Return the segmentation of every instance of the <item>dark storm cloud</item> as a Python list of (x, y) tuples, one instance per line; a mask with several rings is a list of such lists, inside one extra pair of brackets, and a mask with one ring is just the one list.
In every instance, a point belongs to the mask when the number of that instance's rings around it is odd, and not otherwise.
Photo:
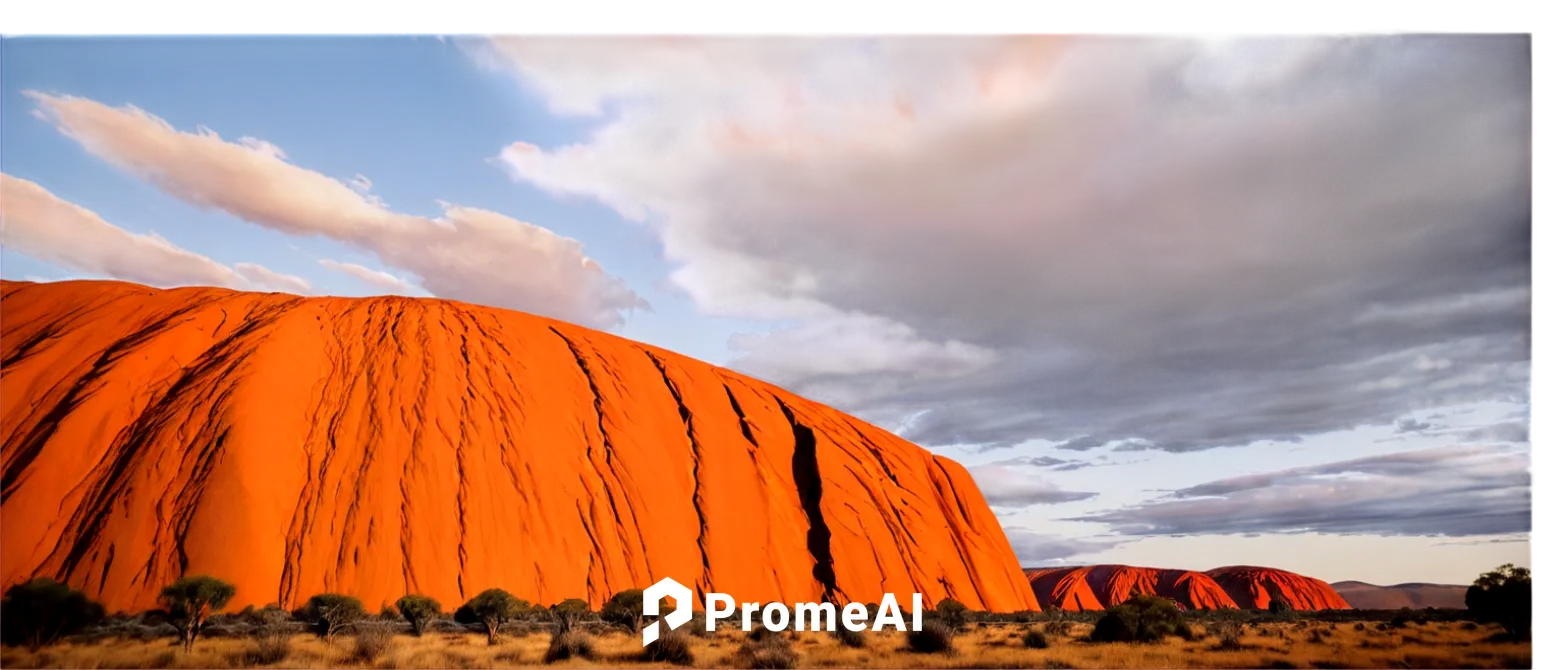
[(519, 144), (504, 156), (516, 176), (555, 192), (595, 196), (631, 217), (656, 220), (680, 285), (706, 313), (799, 324), (735, 337), (736, 367), (883, 424), (924, 445), (1011, 446), (1033, 439), (1064, 443), (1060, 448), (1189, 451), (1301, 437), (1395, 420), (1417, 409), (1479, 401), (1529, 402), (1531, 66), (1529, 37), (1440, 35), (1204, 40), (1121, 38), (915, 39), (656, 43), (636, 46), (689, 71), (617, 77), (623, 58), (512, 49), (512, 63), (557, 104), (615, 98), (627, 107), (588, 144), (553, 150)]
[(1524, 421), (1511, 421), (1478, 428), (1465, 431), (1461, 433), (1461, 439), (1466, 442), (1503, 442), (1520, 443), (1529, 442), (1529, 424)]
[(1511, 450), (1458, 446), (1380, 456), (1224, 479), (1182, 489), (1141, 504), (1073, 519), (1107, 524), (1122, 535), (1181, 535), (1313, 532), (1321, 533), (1429, 536), (1464, 536), (1524, 533), (1531, 529), (1530, 463), (1526, 453)]
[(993, 507), (1024, 507), (1040, 504), (1056, 504), (1084, 500), (1096, 497), (1097, 493), (1063, 490), (1053, 482), (1024, 474), (1003, 465), (993, 464), (969, 468), (969, 472), (989, 505)]

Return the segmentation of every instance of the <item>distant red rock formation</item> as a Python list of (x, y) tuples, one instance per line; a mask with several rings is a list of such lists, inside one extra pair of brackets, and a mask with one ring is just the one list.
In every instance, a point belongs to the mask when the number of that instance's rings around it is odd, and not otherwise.
[(1350, 605), (1325, 582), (1282, 570), (1244, 566), (1230, 566), (1202, 572), (1117, 565), (1026, 569), (1026, 574), (1039, 603), (1071, 611), (1094, 611), (1124, 602), (1140, 592), (1170, 599), (1187, 609), (1253, 608), (1266, 610), (1273, 598), (1280, 598), (1297, 610), (1350, 609)]
[(1069, 611), (1091, 611), (1105, 609), (1086, 578), (1089, 568), (1045, 568), (1027, 570), (1026, 573), (1038, 602), (1044, 606), (1051, 605)]
[(1350, 605), (1325, 581), (1271, 568), (1248, 566), (1228, 566), (1211, 570), (1206, 573), (1220, 585), (1241, 608), (1267, 609), (1274, 598), (1280, 598), (1296, 610), (1352, 609)]

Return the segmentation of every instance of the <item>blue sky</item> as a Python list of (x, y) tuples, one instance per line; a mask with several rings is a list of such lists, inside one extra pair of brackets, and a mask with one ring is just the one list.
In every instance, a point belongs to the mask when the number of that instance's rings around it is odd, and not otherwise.
[[(3, 172), (7, 177), (5, 279), (123, 278), (355, 296), (394, 291), (467, 300), (566, 318), (765, 378), (860, 415), (969, 466), (1027, 565), (1114, 562), (1200, 569), (1238, 563), (1272, 565), (1332, 580), (1463, 582), (1503, 561), (1529, 565), (1530, 489), (1529, 45), (1524, 37), (1441, 38), (1106, 39), (691, 39), (180, 38), (4, 40)], [(155, 234), (183, 252), (109, 231), (69, 203), (130, 234)], [(322, 262), (390, 274), (378, 285)], [(74, 231), (95, 231), (103, 246), (75, 245)]]

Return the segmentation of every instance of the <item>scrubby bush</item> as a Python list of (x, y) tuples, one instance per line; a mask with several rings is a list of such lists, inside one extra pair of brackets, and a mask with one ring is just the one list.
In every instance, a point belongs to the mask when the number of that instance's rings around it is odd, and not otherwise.
[(204, 575), (181, 577), (161, 590), (159, 601), (178, 623), (184, 648), (188, 653), (209, 616), (222, 609), (235, 594), (236, 589), (233, 585), (216, 578)]
[(963, 603), (951, 598), (946, 598), (937, 604), (935, 610), (935, 617), (941, 622), (955, 630), (965, 627), (971, 618), (970, 610)]
[(275, 664), (287, 658), (292, 652), (292, 630), (287, 614), (274, 606), (250, 613), (245, 618), (252, 622), (251, 641), (243, 653), (244, 665), (250, 666)]
[(1044, 649), (1048, 648), (1048, 637), (1045, 631), (1042, 627), (1033, 626), (1027, 629), (1022, 638), (1022, 643), (1024, 647), (1034, 649)]
[(104, 618), (104, 608), (81, 592), (66, 585), (47, 578), (37, 578), (8, 588), (0, 600), (0, 639), (7, 645), (26, 645), (34, 650), (80, 630)]
[(1139, 595), (1109, 609), (1096, 624), (1090, 639), (1095, 642), (1156, 642), (1169, 635), (1175, 634), (1183, 620), (1182, 616), (1172, 600), (1146, 595)]
[(1505, 564), (1495, 570), (1482, 574), (1468, 589), (1464, 598), (1468, 613), (1479, 621), (1501, 625), (1510, 639), (1525, 640), (1531, 637), (1532, 608), (1531, 577), (1528, 568), (1518, 568), (1511, 564)]
[(1218, 642), (1214, 649), (1224, 651), (1236, 651), (1242, 648), (1241, 639), (1244, 627), (1241, 622), (1229, 620), (1214, 622), (1206, 631), (1217, 638)]
[(502, 589), (494, 588), (480, 593), (458, 609), (454, 616), (458, 623), (479, 623), (483, 625), (487, 635), (488, 644), (493, 645), (497, 643), (498, 632), (501, 625), (526, 613), (530, 608), (529, 604)]
[(390, 648), (393, 638), (392, 631), (381, 625), (374, 625), (367, 622), (360, 622), (354, 629), (353, 635), (352, 656), (355, 660), (368, 664), (372, 664), (380, 658)]
[(908, 647), (912, 652), (926, 654), (954, 652), (955, 630), (940, 621), (924, 623), (922, 630), (908, 630), (906, 636)]
[(836, 640), (844, 646), (851, 648), (864, 648), (867, 644), (867, 639), (865, 634), (861, 631), (856, 631), (849, 629), (840, 622), (833, 633)]
[(590, 607), (586, 602), (580, 599), (567, 599), (555, 605), (549, 609), (556, 632), (566, 632), (574, 629), (579, 622), (591, 615)]
[(668, 630), (666, 626), (662, 627), (658, 638), (643, 648), (641, 656), (642, 660), (649, 662), (665, 662), (677, 665), (691, 665), (695, 659), (690, 647), (690, 639), (688, 635), (680, 632)]
[(317, 636), (323, 639), (332, 639), (339, 633), (346, 631), (352, 624), (366, 618), (367, 614), (360, 600), (351, 596), (333, 593), (313, 595), (295, 616), (304, 621)]
[(586, 631), (572, 628), (557, 631), (552, 635), (543, 659), (546, 664), (578, 658), (590, 660), (596, 656), (592, 638)]
[(790, 641), (784, 636), (774, 633), (768, 636), (753, 637), (741, 646), (734, 659), (736, 667), (760, 670), (786, 670), (796, 667), (799, 655), (793, 650)]
[(1052, 636), (1061, 636), (1068, 637), (1073, 630), (1073, 622), (1062, 620), (1055, 620), (1045, 623), (1043, 629), (1046, 634)]
[(430, 623), (441, 615), (442, 611), (441, 604), (432, 597), (416, 594), (408, 594), (397, 600), (395, 606), (401, 617), (410, 624), (413, 636), (421, 636), (428, 627)]
[(642, 617), (643, 593), (642, 589), (630, 589), (615, 594), (603, 605), (600, 615), (603, 621), (611, 625), (621, 627), (633, 632), (640, 629)]

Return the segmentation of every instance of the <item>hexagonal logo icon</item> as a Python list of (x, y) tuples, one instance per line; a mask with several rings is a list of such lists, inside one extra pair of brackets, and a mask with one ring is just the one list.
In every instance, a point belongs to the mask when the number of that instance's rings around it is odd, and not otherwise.
[(643, 614), (657, 617), (660, 613), (660, 604), (663, 597), (672, 597), (675, 603), (674, 609), (664, 617), (644, 627), (642, 631), (643, 647), (658, 639), (662, 622), (666, 623), (671, 631), (689, 622), (693, 615), (693, 591), (671, 578), (665, 578), (643, 591)]

